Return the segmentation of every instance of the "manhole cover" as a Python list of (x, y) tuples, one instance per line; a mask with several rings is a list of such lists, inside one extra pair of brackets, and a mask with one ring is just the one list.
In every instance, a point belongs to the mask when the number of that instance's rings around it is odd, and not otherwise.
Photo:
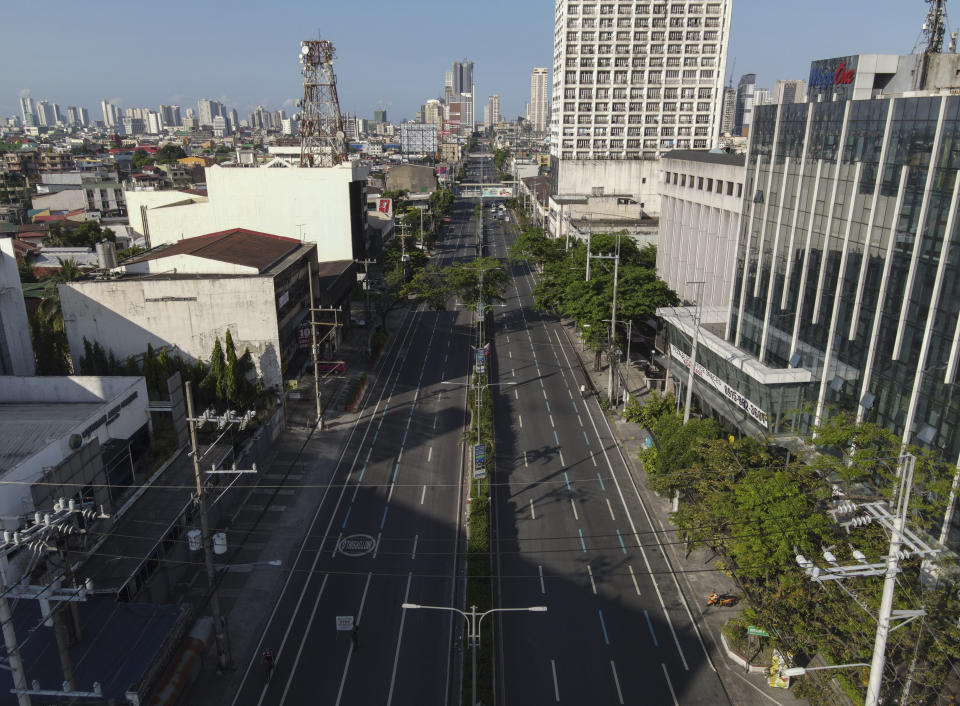
[(363, 534), (354, 534), (341, 539), (338, 544), (338, 551), (346, 556), (357, 557), (362, 556), (371, 552), (375, 546), (375, 541), (372, 536)]

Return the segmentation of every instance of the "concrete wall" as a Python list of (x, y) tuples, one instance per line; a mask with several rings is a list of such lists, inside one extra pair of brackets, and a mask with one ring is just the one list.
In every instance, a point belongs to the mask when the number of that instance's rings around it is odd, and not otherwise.
[(32, 200), (32, 207), (35, 209), (70, 210), (86, 209), (88, 205), (86, 193), (83, 189), (69, 189), (54, 193), (43, 195), (34, 196)]
[(132, 274), (163, 273), (213, 275), (256, 275), (259, 271), (254, 267), (240, 265), (198, 256), (183, 254), (149, 260), (134, 264), (122, 266), (125, 271)]
[[(703, 306), (724, 306), (728, 304), (735, 268), (735, 261), (742, 197), (737, 196), (745, 178), (745, 167), (688, 160), (662, 159), (660, 181), (662, 203), (657, 261), (657, 272), (678, 294), (683, 301), (696, 302), (697, 287), (685, 284), (689, 281), (704, 281)], [(686, 183), (682, 187), (680, 177), (674, 185), (672, 174), (683, 175)], [(733, 183), (733, 195), (727, 195), (727, 183)], [(722, 193), (716, 193), (718, 179), (723, 182)], [(665, 182), (669, 173), (670, 183)]]
[[(304, 241), (317, 243), (319, 261), (353, 260), (352, 227), (350, 211), (349, 185), (353, 181), (365, 182), (369, 169), (366, 165), (351, 163), (331, 168), (227, 168), (216, 166), (205, 169), (209, 202), (195, 205), (155, 207), (149, 205), (150, 197), (142, 201), (132, 199), (135, 195), (166, 192), (130, 192), (127, 197), (131, 225), (143, 235), (148, 228), (151, 246), (238, 227), (288, 237), (301, 237)], [(148, 206), (146, 225), (140, 216), (140, 203)]]
[(282, 385), (275, 294), (272, 278), (262, 277), (218, 278), (179, 278), (73, 282), (59, 286), (68, 341), (76, 364), (83, 347), (83, 338), (97, 342), (121, 359), (145, 352), (147, 345), (176, 347), (185, 358), (208, 361), (216, 338), (223, 339), (226, 328), (230, 328), (239, 354), (248, 346), (267, 387)]
[(555, 195), (590, 195), (595, 187), (602, 187), (606, 194), (631, 195), (634, 200), (641, 204), (644, 211), (652, 216), (658, 216), (660, 212), (660, 203), (658, 177), (661, 168), (658, 161), (648, 160), (557, 160), (554, 164), (557, 170)]
[(35, 373), (34, 358), (27, 317), (12, 239), (7, 237), (0, 237), (0, 375), (31, 375)]
[(386, 189), (390, 191), (404, 189), (412, 193), (426, 193), (435, 191), (437, 187), (437, 182), (434, 174), (433, 167), (413, 165), (399, 165), (391, 167), (386, 176)]
[[(151, 236), (148, 225), (144, 221), (145, 212), (150, 212), (149, 219), (152, 223), (156, 213), (157, 217), (161, 212), (152, 210), (164, 207), (169, 207), (173, 204), (187, 204), (191, 205), (206, 203), (207, 199), (175, 190), (145, 191), (125, 190), (124, 194), (127, 207), (130, 226), (137, 234), (144, 236)], [(153, 238), (147, 237), (151, 247), (164, 242), (172, 242), (168, 240), (153, 242)], [(163, 227), (161, 223), (158, 227), (163, 231)], [(199, 214), (198, 210), (193, 212), (195, 214)], [(180, 240), (179, 236), (173, 240)]]

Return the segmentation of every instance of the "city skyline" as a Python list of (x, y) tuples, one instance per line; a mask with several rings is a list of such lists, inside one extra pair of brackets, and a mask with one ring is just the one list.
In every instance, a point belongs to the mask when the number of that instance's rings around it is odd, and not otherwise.
[[(529, 97), (529, 74), (534, 66), (552, 66), (552, 8), (548, 6), (517, 6), (494, 0), (488, 13), (477, 14), (429, 0), (414, 15), (386, 2), (371, 4), (378, 20), (357, 34), (350, 8), (324, 8), (322, 13), (300, 1), (275, 8), (264, 18), (253, 3), (232, 4), (230, 13), (209, 7), (189, 9), (210, 19), (226, 35), (248, 41), (244, 50), (225, 57), (222, 43), (210, 41), (208, 22), (178, 23), (180, 1), (161, 17), (131, 12), (129, 6), (111, 2), (133, 21), (177, 37), (192, 48), (189, 54), (168, 53), (157, 71), (139, 62), (118, 62), (116, 57), (142, 51), (141, 37), (118, 35), (94, 46), (85, 41), (85, 30), (97, 31), (95, 16), (79, 16), (48, 29), (44, 62), (17, 61), (18, 71), (0, 76), (0, 118), (19, 114), (19, 97), (26, 95), (56, 103), (88, 108), (94, 118), (99, 102), (105, 98), (121, 107), (194, 106), (200, 98), (214, 98), (244, 115), (260, 105), (294, 112), (302, 81), (294, 52), (300, 41), (309, 37), (300, 29), (312, 15), (324, 20), (324, 36), (337, 46), (336, 69), (343, 111), (369, 118), (376, 109), (385, 109), (398, 121), (412, 118), (425, 100), (438, 96), (437, 77), (454, 60), (466, 56), (475, 63), (475, 84), (480, 95), (500, 94), (502, 115), (508, 120), (524, 114)], [(757, 85), (772, 88), (777, 79), (806, 79), (810, 60), (856, 53), (909, 53), (919, 33), (924, 14), (924, 2), (898, 3), (891, 0), (870, 4), (871, 13), (860, 12), (866, 3), (839, 6), (820, 0), (789, 8), (754, 0), (734, 1), (730, 43), (727, 80), (736, 83), (742, 73), (757, 73)], [(31, 34), (13, 36), (3, 45), (6, 64), (30, 53)], [(430, 54), (418, 50), (424, 43), (397, 41), (412, 31), (423, 31), (426, 17), (444, 17), (427, 25), (432, 37)], [(70, 58), (81, 55), (116, 67), (92, 84), (84, 63)], [(828, 26), (817, 25), (817, 33), (774, 31), (779, 26), (801, 27), (827, 12), (832, 20)], [(30, 21), (25, 5), (7, 10), (12, 25)], [(469, 22), (471, 33), (449, 31)], [(386, 48), (389, 55), (369, 51), (372, 44)], [(852, 21), (861, 29), (854, 38), (848, 29)], [(476, 42), (487, 33), (496, 42)], [(398, 80), (394, 67), (401, 67), (403, 80)]]

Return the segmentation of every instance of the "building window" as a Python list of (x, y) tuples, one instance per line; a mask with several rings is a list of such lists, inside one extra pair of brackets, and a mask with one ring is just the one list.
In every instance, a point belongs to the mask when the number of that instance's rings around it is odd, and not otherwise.
[(724, 182), (720, 179), (716, 180), (716, 193), (722, 195), (723, 191), (723, 186)]
[(697, 184), (697, 189), (702, 191), (704, 186), (704, 178), (702, 177), (698, 177)]

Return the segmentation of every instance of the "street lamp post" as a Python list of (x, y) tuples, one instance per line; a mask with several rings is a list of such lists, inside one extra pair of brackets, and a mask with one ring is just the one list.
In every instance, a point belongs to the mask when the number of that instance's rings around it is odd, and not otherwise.
[(492, 613), (507, 612), (548, 612), (547, 606), (533, 606), (522, 608), (493, 608), (481, 613), (477, 613), (476, 605), (472, 605), (469, 613), (453, 607), (424, 605), (409, 603), (402, 603), (402, 609), (419, 609), (440, 610), (458, 613), (466, 620), (468, 629), (468, 642), (472, 650), (472, 690), (471, 705), (476, 706), (477, 677), (476, 652), (480, 642), (480, 634), (483, 618)]
[(852, 664), (832, 665), (817, 667), (794, 667), (781, 670), (780, 675), (784, 677), (791, 677), (802, 676), (812, 671), (860, 667), (869, 667), (872, 665), (865, 663), (850, 663)]

